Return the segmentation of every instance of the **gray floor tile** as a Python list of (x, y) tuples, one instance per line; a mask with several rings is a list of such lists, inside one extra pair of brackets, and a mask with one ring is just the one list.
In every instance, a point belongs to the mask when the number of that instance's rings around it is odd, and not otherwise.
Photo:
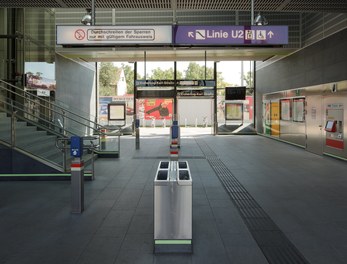
[(235, 245), (237, 246), (232, 246), (227, 248), (227, 253), (230, 260), (229, 264), (230, 263), (237, 264), (267, 264), (268, 262), (258, 247), (254, 245), (252, 246), (239, 246)]
[[(267, 262), (225, 190), (206, 159), (201, 159), (202, 153), (194, 138), (183, 138), (181, 151), (182, 155), (196, 157), (188, 160), (193, 180), (193, 254), (153, 255), (153, 180), (159, 161), (168, 157), (168, 137), (145, 138), (141, 142), (141, 150), (134, 150), (134, 137), (123, 137), (122, 142), (123, 151), (119, 159), (98, 159), (95, 164), (97, 176), (94, 182), (85, 182), (85, 211), (80, 215), (70, 215), (70, 182), (0, 182), (0, 264), (32, 264), (43, 263), (47, 264), (108, 263), (191, 263), (204, 264), (219, 263), (262, 264)], [(347, 241), (347, 191), (346, 162), (315, 155), (296, 147), (262, 137), (254, 136), (204, 136), (203, 139), (288, 238), (311, 263), (335, 264), (346, 263)]]

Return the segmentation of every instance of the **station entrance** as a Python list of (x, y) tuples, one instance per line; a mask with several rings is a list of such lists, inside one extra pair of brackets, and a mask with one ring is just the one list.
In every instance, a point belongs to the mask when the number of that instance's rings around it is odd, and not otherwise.
[[(141, 130), (151, 131), (151, 134), (159, 133), (160, 134), (169, 134), (168, 128), (171, 126), (173, 121), (177, 121), (179, 125), (182, 129), (189, 129), (195, 133), (214, 134), (214, 129), (213, 124), (215, 123), (214, 116), (215, 108), (214, 101), (216, 86), (216, 82), (214, 78), (208, 79), (177, 79), (177, 63), (174, 61), (173, 78), (169, 79), (136, 79), (134, 90), (134, 119), (137, 119)], [(138, 76), (137, 71), (137, 63), (135, 63), (135, 76)]]
[[(195, 134), (223, 134), (253, 132), (253, 94), (249, 91), (254, 89), (244, 86), (236, 86), (225, 81), (223, 75), (227, 72), (236, 76), (240, 63), (226, 71), (227, 66), (232, 65), (225, 62), (220, 63), (220, 71), (216, 68), (219, 63), (202, 61), (194, 62), (147, 62), (138, 61), (124, 67), (124, 63), (118, 63), (126, 71), (125, 75), (131, 76), (124, 85), (117, 84), (116, 91), (123, 91), (123, 95), (105, 97), (100, 91), (99, 104), (100, 121), (107, 122), (107, 108), (108, 103), (122, 102), (126, 103), (126, 122), (125, 126), (128, 133), (134, 133), (134, 121), (138, 120), (139, 128), (144, 132), (140, 135), (151, 134), (169, 134), (168, 128), (172, 125), (173, 120), (177, 121), (182, 130)], [(144, 68), (150, 69), (148, 74)], [(246, 73), (251, 76), (251, 70)], [(230, 80), (229, 76), (225, 77)]]
[[(261, 28), (257, 26), (223, 26), (219, 27), (182, 25), (153, 25), (149, 27), (144, 25), (124, 26), (97, 26), (89, 27), (65, 26), (57, 26), (57, 45), (62, 45), (61, 52), (73, 58), (78, 58), (85, 62), (112, 61), (129, 61), (134, 64), (134, 86), (132, 131), (134, 132), (134, 121), (139, 120), (140, 127), (166, 127), (175, 117), (179, 123), (180, 127), (192, 126), (198, 128), (211, 127), (211, 134), (255, 133), (253, 118), (254, 118), (254, 83), (255, 62), (249, 76), (252, 81), (247, 84), (239, 84), (231, 83), (227, 86), (219, 84), (217, 64), (230, 61), (265, 61), (277, 54), (284, 55), (291, 51), (283, 49), (282, 45), (288, 44), (288, 26), (281, 26)], [(173, 70), (171, 76), (162, 75), (150, 79), (145, 73), (140, 79), (137, 75), (137, 62), (145, 63), (156, 62), (173, 62)], [(205, 65), (203, 72), (199, 76), (187, 75), (182, 76), (178, 74), (178, 63), (187, 62), (204, 61)], [(152, 110), (152, 115), (143, 109), (150, 106), (157, 109), (157, 118)], [(226, 88), (237, 97), (226, 98)], [(241, 79), (248, 78), (247, 73), (240, 72)], [(172, 113), (168, 112), (165, 106), (172, 104)], [(210, 63), (211, 73), (206, 67), (206, 63)], [(230, 69), (229, 75), (238, 74)], [(87, 47), (91, 49), (84, 50), (80, 47)], [(243, 96), (238, 96), (240, 91)]]

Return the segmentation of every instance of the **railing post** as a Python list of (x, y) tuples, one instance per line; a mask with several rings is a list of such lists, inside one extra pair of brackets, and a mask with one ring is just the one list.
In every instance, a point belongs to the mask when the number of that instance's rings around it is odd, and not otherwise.
[(140, 149), (140, 127), (139, 129), (140, 125), (140, 121), (137, 117), (135, 120), (135, 147), (136, 149)]
[(16, 143), (16, 111), (13, 111), (11, 117), (11, 146), (14, 147), (15, 147)]
[(62, 119), (63, 131), (63, 135), (66, 136), (67, 134), (66, 127), (66, 123), (65, 125), (66, 121), (66, 117), (65, 112), (66, 111), (62, 110), (62, 117), (63, 121)]
[(66, 153), (67, 143), (66, 145), (67, 141), (65, 139), (63, 142), (62, 154), (63, 158), (63, 169), (65, 173), (67, 170), (67, 157)]
[(118, 138), (118, 157), (120, 157), (120, 141), (121, 129), (119, 129)]

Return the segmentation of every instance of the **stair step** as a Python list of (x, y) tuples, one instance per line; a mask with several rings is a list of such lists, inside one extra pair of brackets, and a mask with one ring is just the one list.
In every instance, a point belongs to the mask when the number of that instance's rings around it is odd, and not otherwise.
[(63, 157), (62, 152), (57, 149), (52, 149), (42, 153), (41, 154), (40, 156), (50, 161), (54, 161), (56, 163), (62, 162)]
[(37, 132), (37, 134), (33, 134), (26, 136), (16, 135), (16, 144), (17, 146), (26, 147), (40, 145), (44, 143), (54, 141), (54, 139), (47, 138), (47, 136), (45, 132), (41, 133)]
[(4, 134), (8, 134), (12, 133), (10, 132), (11, 130), (10, 126), (3, 126), (1, 123), (0, 125), (0, 133)]
[(61, 151), (57, 149), (54, 142), (50, 142), (48, 141), (44, 143), (42, 142), (38, 143), (35, 145), (33, 145), (25, 147), (26, 150), (40, 156), (43, 154), (41, 153), (45, 153), (49, 151), (54, 150)]
[(12, 121), (8, 118), (0, 118), (0, 126), (6, 125), (10, 126), (11, 122)]
[(30, 138), (22, 138), (18, 140), (17, 141), (17, 145), (20, 146), (30, 149), (33, 149), (40, 148), (40, 146), (49, 144), (50, 145), (55, 146), (55, 141), (56, 137), (54, 136), (48, 135), (43, 131), (37, 131), (37, 134), (34, 135)]
[(11, 139), (11, 138), (10, 134), (8, 134), (2, 135), (0, 132), (0, 140), (4, 141), (8, 143), (10, 143)]
[(11, 128), (11, 124), (9, 123), (0, 123), (0, 131), (4, 131), (12, 129)]
[(9, 123), (11, 122), (11, 121), (9, 117), (1, 116), (0, 117), (0, 123), (6, 123), (4, 122)]
[[(57, 136), (49, 133), (44, 129), (42, 130), (36, 126), (26, 122), (18, 119), (15, 124), (15, 146), (22, 150), (26, 152), (42, 159), (42, 162), (47, 161), (52, 162), (51, 166), (55, 167), (58, 165), (63, 165), (63, 154), (60, 150), (56, 148), (56, 142)], [(0, 112), (0, 140), (10, 142), (11, 136), (11, 117), (5, 112)], [(85, 168), (91, 168), (91, 162), (92, 154), (88, 154), (86, 149), (83, 151), (83, 159), (85, 162)], [(69, 150), (66, 150), (67, 155), (67, 159), (70, 160)], [(70, 161), (67, 161), (67, 167), (69, 168)]]

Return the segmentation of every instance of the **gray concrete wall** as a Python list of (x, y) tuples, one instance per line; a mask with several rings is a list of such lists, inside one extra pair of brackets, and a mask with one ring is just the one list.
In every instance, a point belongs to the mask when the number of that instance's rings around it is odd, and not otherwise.
[(259, 70), (256, 73), (256, 127), (258, 132), (262, 132), (262, 95), (266, 93), (309, 86), (326, 83), (341, 81), (347, 79), (347, 28), (337, 33), (305, 48), (285, 58)]
[[(74, 61), (57, 54), (56, 57), (56, 80), (57, 84), (56, 97), (58, 104), (76, 113), (93, 121), (96, 115), (95, 74), (95, 70), (94, 63), (86, 63)], [(74, 132), (78, 130), (78, 135), (90, 134), (91, 130), (81, 129), (82, 126), (70, 121), (67, 124), (69, 128)], [(93, 126), (90, 122), (88, 125)]]

